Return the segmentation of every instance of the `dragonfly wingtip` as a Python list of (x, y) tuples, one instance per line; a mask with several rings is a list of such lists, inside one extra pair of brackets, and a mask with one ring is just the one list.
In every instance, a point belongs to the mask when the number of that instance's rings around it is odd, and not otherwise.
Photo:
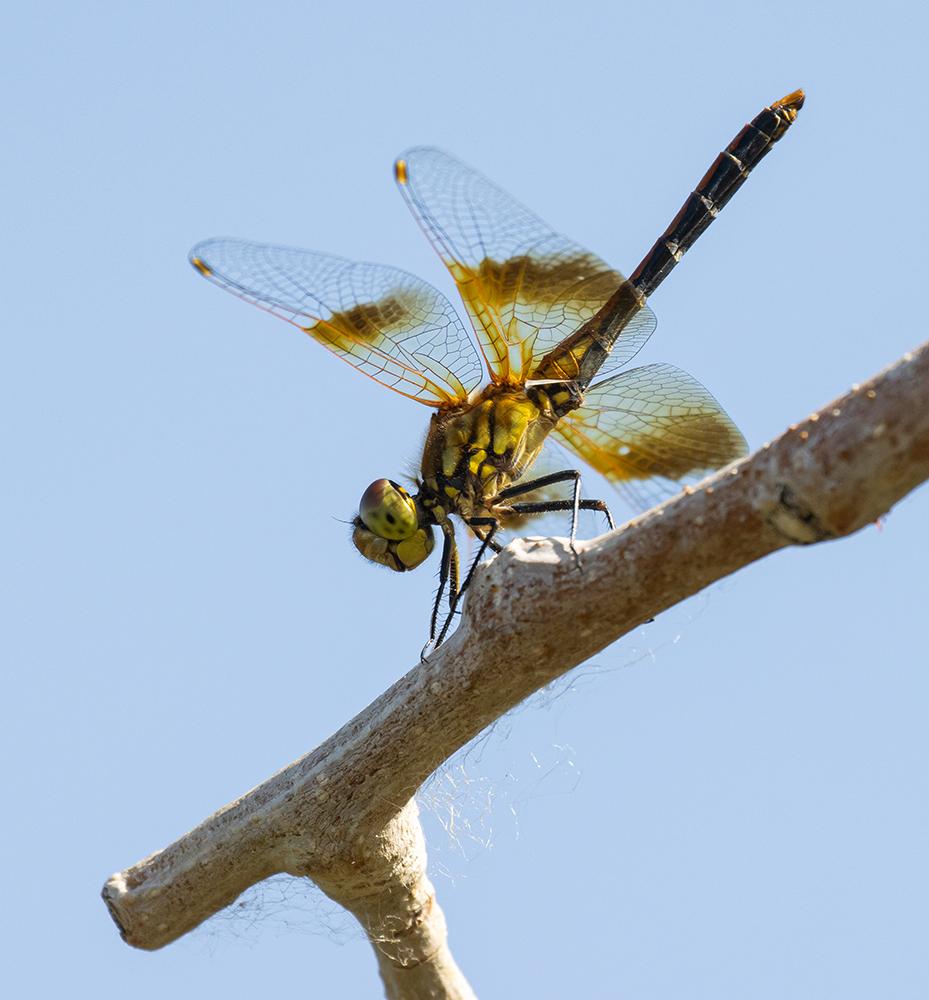
[(205, 277), (208, 277), (213, 273), (209, 267), (199, 256), (191, 255), (189, 259), (192, 266)]
[(406, 160), (402, 158), (398, 158), (395, 162), (394, 167), (394, 171), (396, 182), (400, 185), (405, 185), (408, 179), (407, 166)]

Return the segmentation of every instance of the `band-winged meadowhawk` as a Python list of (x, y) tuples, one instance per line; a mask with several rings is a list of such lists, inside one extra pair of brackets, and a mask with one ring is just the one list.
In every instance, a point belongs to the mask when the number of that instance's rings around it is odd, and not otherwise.
[[(657, 324), (646, 300), (796, 118), (805, 96), (798, 90), (761, 111), (717, 158), (670, 225), (629, 278), (557, 232), (481, 174), (436, 148), (415, 147), (395, 162), (395, 177), (407, 204), (455, 280), (476, 337), (476, 344), (451, 303), (431, 285), (396, 268), (347, 260), (322, 253), (232, 239), (211, 239), (194, 246), (189, 260), (200, 273), (222, 287), (288, 321), (375, 381), (434, 409), (413, 493), (391, 479), (375, 480), (363, 494), (353, 525), (353, 543), (366, 558), (400, 572), (418, 567), (434, 549), (433, 527), (444, 535), (440, 585), (431, 614), (430, 643), (442, 642), (471, 574), (461, 583), (452, 514), (461, 519), (482, 542), (476, 563), (487, 547), (500, 550), (495, 535), (507, 519), (556, 510), (571, 511), (572, 547), (579, 508), (601, 510), (614, 526), (605, 502), (580, 496), (580, 472), (570, 469), (533, 478), (529, 473), (549, 434), (620, 488), (665, 487), (708, 473), (745, 454), (745, 440), (713, 396), (691, 376), (667, 364), (653, 364), (609, 374), (634, 358)], [(562, 483), (572, 486), (571, 499), (538, 498), (538, 491)], [(446, 586), (449, 611), (440, 627), (439, 619)]]

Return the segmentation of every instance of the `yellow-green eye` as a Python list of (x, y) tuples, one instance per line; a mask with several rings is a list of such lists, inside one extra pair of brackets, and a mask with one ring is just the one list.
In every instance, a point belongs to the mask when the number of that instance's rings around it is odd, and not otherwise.
[(412, 498), (401, 486), (386, 479), (378, 479), (365, 490), (359, 505), (359, 516), (369, 530), (384, 539), (391, 541), (401, 541), (410, 538), (418, 531), (419, 521), (415, 503)]

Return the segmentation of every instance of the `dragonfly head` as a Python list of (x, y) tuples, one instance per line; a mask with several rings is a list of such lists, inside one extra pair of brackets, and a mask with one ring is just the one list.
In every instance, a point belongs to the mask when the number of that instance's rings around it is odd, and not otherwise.
[(353, 542), (358, 551), (368, 559), (400, 572), (415, 568), (427, 558), (435, 545), (431, 525), (421, 523), (416, 501), (402, 486), (390, 480), (378, 479), (367, 488), (361, 498), (358, 516), (354, 519)]

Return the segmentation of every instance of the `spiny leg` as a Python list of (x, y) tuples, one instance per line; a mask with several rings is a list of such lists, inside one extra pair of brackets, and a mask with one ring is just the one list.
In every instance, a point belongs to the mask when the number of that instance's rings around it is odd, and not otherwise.
[[(468, 520), (468, 525), (473, 528), (487, 527), (487, 533), (481, 537), (481, 545), (460, 587), (457, 586), (458, 576), (458, 555), (450, 525), (448, 530), (443, 526), (446, 536), (446, 544), (443, 550), (442, 580), (433, 610), (429, 644), (436, 648), (443, 642), (456, 613), (458, 602), (468, 589), (477, 568), (488, 548), (498, 552), (503, 551), (493, 538), (500, 528), (500, 522), (494, 517), (476, 517)], [(518, 496), (558, 482), (573, 481), (575, 486), (573, 499), (520, 503), (509, 505), (512, 511), (519, 514), (542, 513), (569, 510), (573, 511), (571, 546), (574, 552), (574, 531), (579, 509), (601, 511), (606, 517), (610, 530), (615, 530), (615, 524), (610, 511), (605, 501), (593, 499), (580, 499), (579, 494), (580, 473), (575, 470), (568, 470), (511, 487), (498, 494), (497, 500)], [(437, 638), (435, 632), (440, 602), (446, 578), (454, 579), (449, 588), (449, 612)], [(447, 551), (449, 560), (454, 562), (454, 569), (450, 578), (450, 567), (447, 563)]]
[[(477, 567), (484, 555), (487, 547), (495, 547), (494, 536), (500, 527), (500, 522), (494, 517), (478, 517), (470, 519), (467, 523), (472, 527), (479, 527), (483, 526), (488, 528), (487, 534), (483, 537), (481, 546), (470, 567), (458, 594), (458, 598), (465, 592), (473, 577)], [(503, 551), (498, 547), (496, 551)]]
[(494, 531), (482, 536), (475, 532), (475, 534), (483, 544), (486, 539), (486, 547), (489, 547), (494, 553), (498, 554), (503, 551), (503, 546), (493, 537)]
[(573, 485), (571, 527), (569, 540), (571, 550), (575, 558), (575, 563), (579, 565), (579, 557), (575, 547), (575, 542), (578, 522), (579, 518), (580, 492), (580, 476), (579, 473)]
[(504, 501), (508, 499), (529, 493), (541, 488), (563, 482), (580, 480), (580, 472), (576, 470), (564, 470), (530, 480), (522, 480), (499, 492), (495, 498), (495, 502)]
[(434, 638), (436, 630), (439, 609), (449, 575), (450, 549), (447, 537), (446, 537), (443, 548), (439, 579), (439, 585), (436, 594), (430, 619), (429, 640), (430, 644)]
[(449, 587), (449, 603), (456, 603), (460, 594), (460, 563), (458, 550), (455, 542), (453, 527), (451, 521), (447, 521), (448, 527), (446, 536), (449, 540), (451, 551)]
[[(545, 513), (572, 509), (572, 501), (566, 500), (557, 500), (555, 501), (546, 501), (535, 503), (519, 503), (511, 505), (512, 511), (520, 514)], [(615, 524), (610, 511), (605, 501), (592, 499), (581, 499), (578, 505), (580, 510), (595, 510), (604, 513), (610, 530), (615, 530)]]
[[(457, 604), (469, 586), (477, 566), (484, 555), (488, 547), (495, 548), (493, 537), (500, 526), (498, 521), (491, 517), (477, 517), (466, 521), (470, 527), (488, 527), (488, 532), (481, 538), (481, 545), (476, 556), (471, 565), (463, 582), (453, 595), (450, 589), (449, 598), (449, 613), (434, 644), (435, 649), (443, 642), (457, 610)], [(500, 551), (498, 545), (495, 551)]]
[[(452, 523), (447, 520), (441, 526), (444, 538), (440, 574), (440, 581), (432, 611), (430, 623), (429, 639), (421, 652), (421, 660), (425, 660), (430, 647), (435, 648), (442, 640), (435, 641), (439, 610), (446, 585), (448, 585), (449, 599), (449, 607), (455, 607), (459, 592), (459, 557)], [(447, 621), (442, 631), (443, 637), (448, 626)]]
[(552, 485), (563, 482), (573, 482), (572, 500), (569, 506), (546, 508), (550, 510), (571, 509), (572, 513), (570, 536), (570, 546), (576, 557), (575, 542), (580, 502), (580, 472), (576, 470), (565, 470), (525, 482), (520, 482), (501, 491), (492, 501), (494, 505), (512, 498)]

